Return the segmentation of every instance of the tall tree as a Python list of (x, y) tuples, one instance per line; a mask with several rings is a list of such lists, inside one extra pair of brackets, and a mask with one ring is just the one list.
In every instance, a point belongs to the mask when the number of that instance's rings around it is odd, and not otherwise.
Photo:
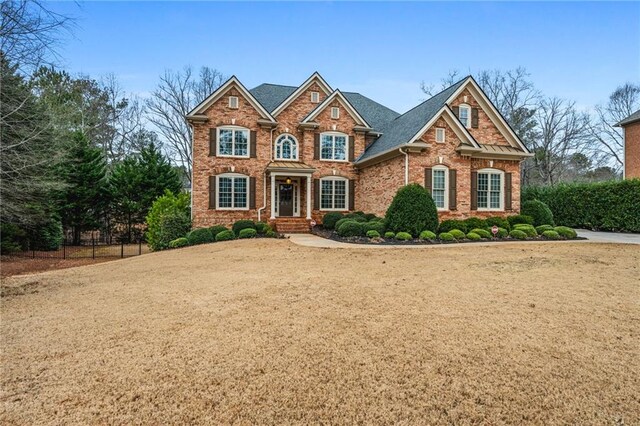
[(220, 86), (226, 78), (217, 70), (207, 67), (201, 67), (199, 74), (195, 75), (192, 67), (186, 67), (181, 73), (168, 70), (161, 76), (159, 85), (147, 101), (146, 105), (149, 111), (149, 120), (157, 129), (163, 140), (164, 146), (175, 164), (183, 167), (186, 173), (186, 178), (191, 183), (192, 141), (192, 129), (187, 123), (185, 117), (192, 109)]

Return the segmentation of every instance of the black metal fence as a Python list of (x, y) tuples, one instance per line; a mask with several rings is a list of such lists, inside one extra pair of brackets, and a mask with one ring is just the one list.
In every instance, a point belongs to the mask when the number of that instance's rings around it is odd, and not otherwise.
[(10, 254), (10, 256), (39, 259), (55, 259), (120, 258), (130, 257), (140, 255), (149, 252), (147, 244), (140, 239), (136, 242), (130, 243), (109, 244), (95, 239), (89, 240), (81, 240), (79, 244), (72, 244), (67, 240), (63, 241), (60, 247), (56, 250), (46, 250), (35, 248), (39, 245), (27, 242), (22, 250)]

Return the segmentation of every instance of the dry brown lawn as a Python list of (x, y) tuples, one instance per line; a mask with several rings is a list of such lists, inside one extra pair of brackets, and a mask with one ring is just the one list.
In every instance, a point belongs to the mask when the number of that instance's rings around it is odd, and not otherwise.
[(0, 424), (227, 424), (390, 423), (413, 424), (640, 424), (639, 335), (640, 313), (640, 246), (579, 243), (533, 243), (489, 246), (465, 245), (441, 248), (384, 250), (304, 248), (283, 240), (259, 240), (212, 244), (83, 267), (6, 279), (2, 304), (2, 382)]

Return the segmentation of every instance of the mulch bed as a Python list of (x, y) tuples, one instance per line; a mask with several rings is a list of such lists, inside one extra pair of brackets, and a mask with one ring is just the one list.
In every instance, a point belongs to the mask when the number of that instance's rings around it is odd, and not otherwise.
[(2, 256), (0, 259), (0, 275), (2, 278), (11, 276), (28, 274), (54, 270), (63, 269), (86, 265), (95, 264), (117, 259), (118, 258), (98, 258), (94, 259), (88, 258), (73, 259), (43, 258), (38, 258), (34, 259), (9, 256)]

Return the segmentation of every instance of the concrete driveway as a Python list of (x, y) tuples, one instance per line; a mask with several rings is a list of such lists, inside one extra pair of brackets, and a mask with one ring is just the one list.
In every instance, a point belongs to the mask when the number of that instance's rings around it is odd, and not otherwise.
[(587, 238), (592, 242), (615, 243), (640, 244), (640, 234), (621, 233), (609, 232), (599, 232), (587, 230), (580, 229), (576, 229), (579, 236)]

